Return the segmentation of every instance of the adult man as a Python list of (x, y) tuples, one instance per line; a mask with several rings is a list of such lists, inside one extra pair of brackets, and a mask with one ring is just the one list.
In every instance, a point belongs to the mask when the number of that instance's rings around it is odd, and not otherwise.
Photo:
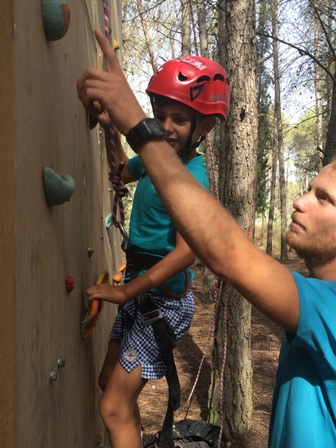
[(78, 94), (88, 111), (94, 114), (92, 102), (96, 100), (100, 101), (120, 131), (127, 136), (139, 130), (140, 143), (134, 146), (143, 164), (177, 229), (198, 257), (214, 272), (228, 281), (248, 300), (268, 317), (286, 330), (286, 336), (281, 351), (272, 412), (269, 444), (270, 448), (315, 448), (336, 446), (336, 240), (333, 234), (336, 229), (336, 164), (325, 166), (311, 183), (309, 192), (294, 202), (294, 211), (287, 237), (289, 243), (305, 260), (311, 278), (307, 279), (290, 271), (255, 247), (224, 208), (188, 174), (174, 152), (158, 133), (143, 133), (140, 124), (145, 116), (127, 83), (114, 53), (101, 33), (95, 33), (105, 55), (107, 63), (107, 73), (89, 68), (77, 82)]

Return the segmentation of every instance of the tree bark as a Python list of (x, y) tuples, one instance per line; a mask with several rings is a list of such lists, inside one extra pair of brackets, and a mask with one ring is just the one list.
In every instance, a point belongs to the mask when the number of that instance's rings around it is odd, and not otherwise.
[(281, 259), (284, 260), (288, 258), (287, 247), (285, 236), (287, 229), (287, 195), (285, 175), (284, 160), (283, 133), (282, 128), (281, 105), (280, 82), (279, 62), (278, 37), (278, 0), (271, 0), (272, 22), (273, 48), (274, 85), (275, 92), (274, 99), (275, 140), (276, 150), (278, 155), (279, 169), (279, 188), (280, 204), (281, 226)]
[[(219, 27), (221, 31), (219, 37), (219, 61), (226, 69), (229, 75), (232, 92), (231, 108), (225, 129), (222, 130), (219, 169), (222, 184), (220, 188), (222, 202), (250, 237), (254, 235), (254, 229), (257, 134), (256, 75), (255, 0), (243, 0), (233, 2), (229, 0), (220, 0)], [(251, 339), (250, 317), (251, 307), (232, 287), (226, 286), (220, 300), (215, 333), (213, 359), (214, 365), (209, 393), (210, 421), (219, 424), (222, 419), (224, 432), (233, 436), (246, 432), (250, 427), (252, 411), (252, 374), (250, 349)], [(224, 378), (221, 379), (221, 363), (227, 346)], [(224, 383), (222, 406), (221, 409), (218, 399)]]

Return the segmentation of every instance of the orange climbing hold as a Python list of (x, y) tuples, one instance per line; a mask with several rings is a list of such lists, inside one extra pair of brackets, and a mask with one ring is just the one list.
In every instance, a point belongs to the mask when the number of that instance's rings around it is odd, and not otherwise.
[[(87, 338), (94, 327), (98, 319), (100, 313), (103, 307), (104, 301), (100, 300), (92, 300), (89, 305), (87, 310), (85, 310), (85, 315), (84, 319), (80, 321), (81, 335), (83, 340)], [(118, 272), (115, 273), (113, 277), (113, 285), (118, 285), (121, 280), (122, 274), (126, 269), (126, 264), (121, 264), (119, 267)], [(104, 283), (109, 283), (109, 273), (106, 271), (104, 271), (97, 280), (95, 284), (98, 285)]]
[[(83, 340), (87, 338), (91, 332), (95, 325), (98, 319), (100, 313), (103, 307), (104, 303), (102, 300), (92, 300), (89, 305), (84, 318), (80, 323), (81, 335)], [(109, 283), (109, 273), (105, 270), (99, 277), (95, 284), (98, 285), (104, 283)]]

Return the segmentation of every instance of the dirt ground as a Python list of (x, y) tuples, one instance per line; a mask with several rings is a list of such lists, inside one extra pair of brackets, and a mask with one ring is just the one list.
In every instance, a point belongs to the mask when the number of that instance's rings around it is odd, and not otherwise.
[[(213, 319), (213, 304), (202, 304), (202, 267), (199, 263), (194, 266), (195, 278), (193, 285), (193, 291), (195, 296), (196, 308), (194, 319), (190, 330), (178, 343), (175, 353), (175, 359), (181, 386), (181, 407), (175, 414), (175, 422), (186, 418), (207, 420), (207, 394), (210, 383), (211, 365), (212, 338), (209, 338), (210, 330)], [(232, 440), (227, 446), (239, 448), (267, 448), (267, 442), (270, 412), (279, 350), (284, 331), (265, 318), (258, 310), (252, 309), (252, 354), (253, 376), (253, 408), (254, 406), (251, 431), (241, 440)], [(161, 427), (166, 412), (167, 398), (167, 388), (166, 379), (149, 382), (140, 396), (139, 403), (145, 435), (145, 441), (149, 441)], [(289, 253), (289, 260), (284, 263), (290, 268), (305, 274), (306, 272), (303, 262), (294, 255)], [(194, 385), (203, 355), (207, 351), (200, 373), (198, 381), (192, 396), (191, 402), (186, 414), (186, 403)]]

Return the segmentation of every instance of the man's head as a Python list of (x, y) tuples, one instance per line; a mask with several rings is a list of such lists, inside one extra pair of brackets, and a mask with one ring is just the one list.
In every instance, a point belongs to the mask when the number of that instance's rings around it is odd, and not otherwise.
[(218, 64), (208, 59), (195, 56), (185, 56), (168, 61), (159, 68), (150, 81), (146, 91), (150, 97), (154, 112), (158, 104), (163, 104), (163, 98), (172, 100), (190, 108), (193, 113), (189, 138), (184, 149), (180, 154), (182, 157), (188, 154), (191, 149), (196, 148), (206, 135), (202, 136), (199, 142), (193, 143), (193, 136), (197, 123), (197, 119), (206, 116), (218, 117), (223, 122), (226, 118), (228, 113), (230, 101), (230, 90), (228, 77), (224, 69)]
[(292, 221), (286, 237), (288, 243), (305, 261), (309, 268), (314, 268), (317, 266), (322, 266), (336, 260), (336, 161), (322, 168), (318, 175), (310, 182), (308, 192), (294, 201), (293, 205), (295, 210), (292, 215)]

